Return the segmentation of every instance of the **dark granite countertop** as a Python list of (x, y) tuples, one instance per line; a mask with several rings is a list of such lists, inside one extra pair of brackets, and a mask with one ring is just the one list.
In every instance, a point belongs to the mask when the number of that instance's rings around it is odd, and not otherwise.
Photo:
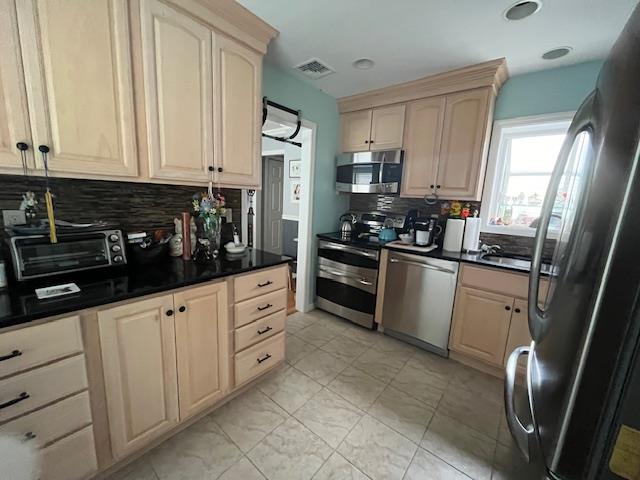
[[(366, 239), (343, 238), (340, 232), (333, 232), (316, 235), (320, 239), (327, 240), (349, 245), (378, 250), (384, 248), (395, 251), (434, 258), (459, 262), (474, 264), (523, 273), (528, 273), (530, 270), (530, 262), (523, 260), (505, 262), (499, 258), (484, 258), (481, 253), (474, 254), (446, 251), (440, 248), (428, 252), (412, 251), (402, 248), (397, 248), (393, 246), (385, 245)], [(548, 264), (543, 264), (541, 271), (542, 275), (548, 276), (550, 273)]]
[[(290, 258), (258, 250), (252, 249), (243, 254), (235, 255), (222, 254), (220, 258), (206, 264), (200, 265), (190, 261), (169, 257), (153, 264), (138, 265), (132, 264), (123, 267), (85, 272), (46, 279), (26, 284), (10, 283), (9, 287), (0, 291), (0, 328), (18, 325), (38, 319), (68, 313), (124, 300), (175, 289), (233, 275), (275, 266), (289, 262)], [(34, 288), (69, 283), (74, 282), (82, 289), (79, 293), (46, 300), (38, 300), (34, 292)]]

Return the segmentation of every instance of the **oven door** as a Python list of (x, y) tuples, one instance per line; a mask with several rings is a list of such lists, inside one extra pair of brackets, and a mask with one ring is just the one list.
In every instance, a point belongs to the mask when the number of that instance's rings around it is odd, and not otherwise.
[(375, 250), (366, 249), (323, 240), (320, 240), (318, 246), (318, 255), (320, 263), (324, 259), (334, 262), (337, 264), (374, 270), (377, 272), (379, 261), (379, 252)]

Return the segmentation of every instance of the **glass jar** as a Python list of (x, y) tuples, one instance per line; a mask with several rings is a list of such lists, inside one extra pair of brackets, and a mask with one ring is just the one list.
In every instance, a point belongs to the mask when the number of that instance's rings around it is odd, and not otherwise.
[(204, 238), (208, 240), (208, 246), (211, 254), (215, 259), (218, 255), (220, 250), (221, 238), (221, 218), (214, 216), (209, 216), (203, 219), (203, 228)]

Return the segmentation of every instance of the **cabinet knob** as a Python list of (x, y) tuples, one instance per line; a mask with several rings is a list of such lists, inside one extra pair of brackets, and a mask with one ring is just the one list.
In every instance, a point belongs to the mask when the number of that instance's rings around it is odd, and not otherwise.
[(368, 143), (373, 144), (374, 142), (374, 140), (370, 140), (370, 142)]
[(40, 145), (38, 148), (39, 151), (44, 154), (49, 153), (50, 149), (47, 145)]
[(223, 168), (222, 167), (218, 167), (218, 172), (223, 172)]
[(441, 187), (441, 185), (436, 185), (436, 189), (440, 189)]
[(23, 142), (18, 142), (16, 145), (17, 149), (21, 151), (25, 151), (29, 148), (27, 143)]
[(363, 143), (368, 144), (369, 142), (369, 140), (365, 140), (365, 142)]
[(520, 313), (521, 311), (521, 309), (520, 308), (516, 308), (514, 309), (515, 313)]
[(213, 166), (208, 166), (208, 171), (210, 172), (214, 172), (214, 170), (215, 170)]
[(431, 189), (434, 189), (435, 187), (434, 183), (433, 185), (432, 183), (430, 186)]
[(510, 309), (511, 311), (511, 307), (507, 305), (506, 307), (505, 305), (505, 310), (509, 311)]
[(170, 309), (166, 311), (166, 316), (172, 316), (174, 315), (174, 311)]
[(184, 313), (186, 311), (186, 307), (184, 306), (180, 306), (178, 310), (179, 310), (180, 313)]

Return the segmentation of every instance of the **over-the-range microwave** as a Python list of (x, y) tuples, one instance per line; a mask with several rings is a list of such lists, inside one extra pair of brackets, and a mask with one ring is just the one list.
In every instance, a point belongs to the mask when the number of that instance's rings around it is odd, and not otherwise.
[(354, 152), (342, 154), (337, 157), (336, 190), (340, 192), (359, 193), (385, 193), (394, 194), (399, 192), (401, 184), (403, 161), (403, 150), (398, 150)]

